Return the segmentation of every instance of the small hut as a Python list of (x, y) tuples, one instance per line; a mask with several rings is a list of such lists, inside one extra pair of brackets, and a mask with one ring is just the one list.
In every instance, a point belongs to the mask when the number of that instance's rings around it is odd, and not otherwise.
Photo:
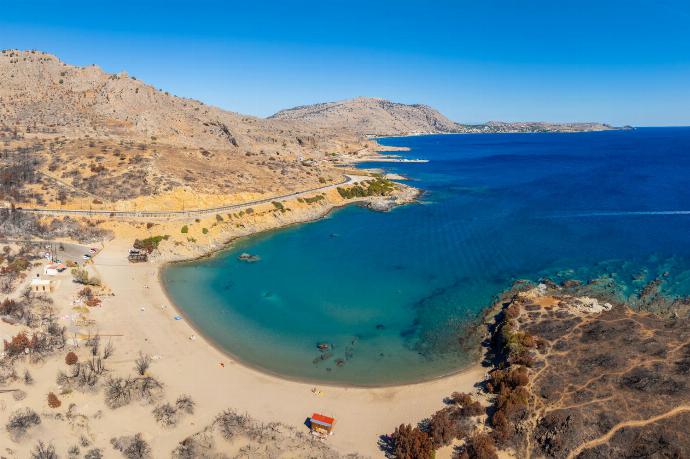
[(326, 437), (332, 435), (335, 423), (335, 419), (315, 412), (309, 420), (310, 428), (312, 434), (318, 436), (322, 437)]
[(44, 279), (39, 278), (41, 277), (37, 277), (31, 280), (31, 291), (36, 294), (49, 293), (53, 292), (54, 288), (54, 283), (52, 280)]
[(145, 251), (141, 251), (137, 249), (130, 249), (129, 252), (128, 256), (128, 260), (133, 263), (144, 262), (148, 261), (148, 255)]

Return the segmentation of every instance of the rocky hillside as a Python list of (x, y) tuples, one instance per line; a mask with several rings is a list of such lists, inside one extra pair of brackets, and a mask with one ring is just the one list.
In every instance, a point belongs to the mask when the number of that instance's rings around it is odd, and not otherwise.
[(375, 136), (419, 134), (428, 133), (448, 133), (459, 132), (457, 124), (453, 122), (437, 111), (429, 106), (416, 104), (412, 105), (397, 103), (382, 99), (362, 97), (343, 101), (302, 106), (284, 110), (273, 115), (269, 119), (303, 121), (314, 127), (332, 127), (341, 130), (352, 130), (362, 135)]
[(342, 170), (335, 166), (336, 162), (345, 162), (376, 144), (351, 131), (341, 131), (290, 120), (268, 120), (225, 111), (198, 101), (174, 96), (124, 73), (110, 74), (95, 66), (79, 67), (66, 64), (53, 55), (35, 51), (3, 50), (0, 57), (0, 200), (26, 206), (106, 206), (112, 209), (112, 203), (139, 198), (201, 192), (225, 198), (240, 193), (272, 193), (307, 189), (342, 180)]
[(225, 111), (194, 100), (177, 97), (140, 81), (124, 73), (108, 74), (96, 66), (80, 67), (68, 65), (52, 55), (36, 51), (3, 50), (0, 54), (0, 129), (13, 132), (40, 134), (70, 138), (124, 138), (137, 141), (152, 141), (173, 145), (199, 148), (257, 152), (262, 150), (307, 152), (317, 150), (337, 151), (360, 148), (363, 144), (357, 136), (325, 129), (316, 128), (292, 121), (268, 120)]
[(362, 97), (343, 101), (301, 106), (280, 111), (269, 119), (303, 121), (314, 127), (328, 128), (329, 127), (344, 131), (351, 130), (361, 135), (370, 136), (388, 136), (436, 133), (518, 133), (541, 132), (577, 132), (621, 129), (602, 123), (568, 123), (526, 122), (503, 122), (493, 121), (482, 124), (461, 124), (452, 121), (436, 110), (428, 106), (419, 104), (409, 105), (381, 99)]

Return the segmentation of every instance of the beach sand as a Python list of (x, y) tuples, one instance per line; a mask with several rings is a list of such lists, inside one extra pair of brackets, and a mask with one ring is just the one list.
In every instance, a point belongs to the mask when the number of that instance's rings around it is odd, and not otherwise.
[[(20, 377), (27, 367), (37, 383), (30, 387), (18, 382), (12, 385), (29, 393), (24, 400), (15, 401), (10, 394), (3, 394), (0, 403), (0, 424), (4, 425), (12, 412), (28, 405), (42, 415), (43, 421), (20, 442), (12, 442), (3, 431), (0, 438), (14, 453), (8, 457), (24, 457), (39, 439), (52, 442), (62, 454), (87, 431), (95, 446), (103, 447), (106, 457), (119, 457), (110, 445), (110, 438), (142, 432), (153, 449), (154, 457), (167, 457), (180, 441), (208, 426), (219, 413), (230, 408), (264, 422), (280, 422), (306, 432), (305, 420), (315, 411), (337, 418), (335, 433), (325, 441), (340, 453), (358, 453), (366, 456), (383, 457), (377, 445), (380, 435), (390, 433), (401, 423), (416, 423), (443, 406), (443, 399), (454, 391), (475, 392), (474, 384), (483, 379), (486, 370), (478, 364), (452, 376), (416, 384), (376, 388), (338, 387), (286, 380), (243, 365), (215, 347), (183, 320), (174, 320), (178, 313), (166, 295), (158, 277), (163, 262), (132, 264), (125, 259), (131, 240), (117, 239), (108, 243), (89, 266), (89, 270), (100, 277), (115, 295), (102, 297), (102, 306), (91, 308), (89, 316), (106, 343), (110, 339), (115, 347), (115, 355), (105, 362), (111, 375), (118, 376), (134, 375), (134, 362), (141, 351), (154, 357), (149, 373), (165, 384), (164, 401), (174, 401), (180, 394), (189, 394), (197, 404), (194, 415), (185, 416), (175, 428), (165, 428), (156, 423), (151, 412), (153, 406), (136, 402), (114, 410), (106, 407), (102, 390), (95, 393), (72, 392), (61, 396), (62, 407), (54, 411), (47, 407), (47, 392), (60, 393), (55, 379), (59, 369), (66, 370), (64, 356), (52, 357), (39, 364), (20, 363), (17, 367)], [(57, 290), (53, 295), (58, 315), (63, 322), (66, 315), (73, 312), (71, 302), (80, 286), (71, 282), (70, 273), (63, 273)], [(76, 404), (75, 412), (80, 413), (82, 426), (74, 427), (74, 421), (50, 418), (57, 412), (64, 413), (72, 402)], [(18, 331), (15, 327), (0, 322), (0, 331), (5, 338)], [(79, 352), (82, 357), (88, 353), (82, 341)]]
[[(95, 268), (116, 295), (106, 300), (97, 321), (109, 326), (100, 332), (126, 335), (114, 342), (120, 353), (125, 352), (133, 359), (140, 348), (160, 357), (151, 368), (167, 385), (167, 391), (173, 394), (188, 393), (198, 402), (198, 409), (195, 417), (201, 425), (207, 424), (224, 408), (234, 408), (264, 422), (277, 421), (305, 429), (304, 422), (315, 411), (337, 418), (336, 433), (327, 441), (342, 453), (355, 452), (374, 456), (382, 454), (377, 447), (378, 436), (392, 431), (398, 424), (419, 421), (442, 406), (444, 398), (454, 391), (473, 392), (475, 383), (482, 379), (486, 370), (478, 364), (456, 375), (418, 384), (380, 388), (352, 388), (325, 386), (289, 381), (265, 374), (241, 364), (220, 351), (202, 337), (184, 320), (173, 320), (177, 313), (165, 294), (158, 280), (159, 265), (151, 264), (131, 265), (124, 258), (127, 248), (113, 244), (108, 246), (96, 259)], [(152, 445), (155, 450), (169, 450), (183, 437), (179, 428), (162, 436), (157, 435)], [(314, 386), (321, 395), (312, 393)], [(196, 431), (191, 425), (188, 434)], [(196, 341), (188, 338), (197, 335)]]

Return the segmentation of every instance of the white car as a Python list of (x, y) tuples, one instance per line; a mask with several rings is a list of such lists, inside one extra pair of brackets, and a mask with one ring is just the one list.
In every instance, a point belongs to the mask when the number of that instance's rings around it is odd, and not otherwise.
[(91, 256), (87, 254), (84, 254), (82, 258), (85, 260), (87, 260), (91, 258)]

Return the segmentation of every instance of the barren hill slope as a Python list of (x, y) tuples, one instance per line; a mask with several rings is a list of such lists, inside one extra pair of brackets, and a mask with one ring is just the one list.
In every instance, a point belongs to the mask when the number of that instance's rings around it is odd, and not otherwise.
[(131, 140), (150, 140), (154, 138), (163, 143), (174, 145), (212, 149), (251, 150), (268, 149), (272, 150), (291, 149), (300, 151), (318, 148), (336, 149), (360, 142), (356, 136), (308, 127), (300, 123), (261, 119), (222, 110), (194, 100), (177, 97), (157, 89), (123, 73), (108, 74), (96, 66), (78, 67), (65, 64), (52, 55), (35, 51), (4, 50), (0, 55), (0, 128), (76, 138), (87, 135), (94, 137), (122, 137)]
[(309, 105), (282, 110), (269, 118), (276, 120), (295, 120), (308, 122), (311, 126), (320, 127), (332, 127), (343, 130), (351, 130), (364, 135), (400, 135), (430, 133), (447, 133), (460, 132), (457, 125), (436, 110), (426, 105), (409, 105), (376, 98), (368, 98), (361, 97), (338, 102), (332, 102)]
[(5, 172), (0, 179), (0, 199), (20, 204), (63, 206), (77, 199), (89, 198), (92, 205), (180, 192), (205, 193), (220, 196), (249, 192), (260, 193), (301, 190), (342, 180), (342, 170), (335, 167), (335, 162), (372, 147), (374, 143), (352, 132), (311, 126), (298, 121), (268, 120), (221, 110), (198, 101), (173, 96), (123, 73), (109, 74), (95, 66), (79, 67), (66, 64), (53, 55), (35, 51), (3, 50), (0, 55), (0, 164)]

